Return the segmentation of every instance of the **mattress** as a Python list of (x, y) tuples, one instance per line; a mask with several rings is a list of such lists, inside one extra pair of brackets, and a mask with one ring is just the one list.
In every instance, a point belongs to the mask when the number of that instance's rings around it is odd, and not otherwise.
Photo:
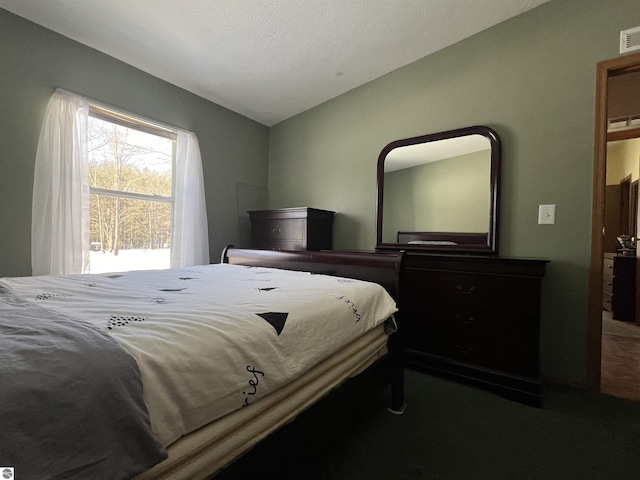
[[(86, 389), (71, 371), (80, 364), (71, 357), (63, 361), (61, 355), (67, 351), (59, 330), (64, 326), (69, 334), (83, 331), (113, 349), (116, 342), (135, 362), (127, 362), (131, 384), (142, 384), (143, 401), (131, 405), (142, 413), (141, 423), (149, 423), (155, 440), (164, 448), (181, 444), (184, 437), (218, 420), (224, 425), (237, 417), (241, 423), (252, 423), (258, 405), (267, 405), (259, 417), (272, 418), (270, 403), (279, 393), (312, 389), (299, 402), (274, 415), (278, 417), (242, 438), (233, 426), (233, 434), (225, 433), (232, 441), (214, 449), (223, 452), (217, 468), (252, 444), (246, 439), (261, 438), (366, 364), (368, 360), (357, 359), (340, 377), (331, 372), (319, 389), (309, 383), (337, 353), (340, 360), (345, 347), (355, 345), (355, 351), (361, 351), (359, 339), (369, 339), (369, 332), (376, 331), (398, 310), (394, 301), (381, 285), (353, 279), (270, 268), (217, 264), (196, 266), (183, 269), (141, 271), (113, 274), (3, 278), (0, 283), (14, 318), (12, 325), (5, 325), (13, 344), (8, 346), (19, 366), (24, 326), (39, 334), (45, 325), (59, 336), (42, 339), (48, 352), (54, 352), (61, 369), (46, 373), (47, 362), (41, 363), (43, 378), (63, 378), (79, 392), (68, 391), (69, 404)], [(117, 411), (101, 417), (105, 429), (111, 425), (114, 435), (120, 437), (130, 431)], [(59, 400), (54, 389), (42, 392), (42, 410), (46, 411), (45, 397), (54, 406)], [(62, 467), (61, 473), (91, 467), (91, 462), (83, 460), (78, 466)], [(111, 458), (109, 445), (103, 445), (92, 458)], [(35, 422), (30, 431), (32, 438), (42, 438), (42, 423)], [(55, 418), (62, 431), (73, 417), (74, 408), (68, 408), (70, 418)], [(111, 376), (108, 361), (86, 361), (103, 367), (105, 378)], [(20, 398), (28, 398), (40, 382), (35, 378)], [(18, 397), (9, 392), (7, 404), (20, 405)], [(5, 364), (19, 386), (20, 372)], [(93, 426), (86, 424), (82, 435), (89, 438)], [(28, 324), (21, 320), (19, 312), (30, 313)], [(92, 374), (84, 370), (81, 376), (91, 382)], [(38, 455), (34, 446), (25, 450), (31, 456)], [(23, 411), (24, 422), (29, 422), (29, 411)], [(78, 338), (76, 354), (84, 349)], [(381, 333), (379, 343), (384, 344), (387, 336)], [(70, 444), (70, 452), (78, 450), (78, 446)], [(57, 447), (50, 450), (54, 462)], [(95, 436), (101, 439), (106, 437), (96, 431)], [(151, 462), (134, 474), (149, 468)], [(107, 353), (95, 358), (109, 358)]]

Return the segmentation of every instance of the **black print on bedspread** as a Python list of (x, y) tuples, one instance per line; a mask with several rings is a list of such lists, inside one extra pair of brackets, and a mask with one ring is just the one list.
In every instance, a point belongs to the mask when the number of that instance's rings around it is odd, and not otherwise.
[(74, 294), (53, 293), (40, 293), (42, 294), (38, 294), (35, 298), (37, 300), (47, 300), (53, 298), (61, 298), (72, 297), (73, 295)]
[(131, 322), (141, 322), (146, 320), (146, 317), (134, 316), (111, 315), (106, 327), (110, 330), (115, 327), (120, 327), (125, 326)]
[(343, 301), (348, 307), (348, 308), (352, 310), (356, 320), (356, 322), (360, 321), (362, 317), (357, 308), (354, 302), (350, 300), (350, 299), (343, 295), (335, 298), (337, 298), (337, 300)]
[(52, 478), (105, 480), (131, 478), (166, 458), (166, 453), (151, 431), (148, 414), (142, 395), (142, 384), (136, 362), (109, 334), (87, 323), (54, 312), (20, 298), (0, 285), (0, 426), (0, 464), (14, 467), (20, 478), (39, 479)]
[(268, 312), (266, 313), (256, 314), (265, 320), (270, 324), (271, 324), (276, 331), (279, 336), (284, 328), (286, 321), (288, 317), (288, 313), (274, 312)]
[(255, 366), (247, 365), (246, 370), (252, 375), (248, 382), (249, 388), (242, 392), (243, 395), (245, 395), (244, 403), (242, 405), (243, 408), (250, 405), (249, 399), (257, 394), (258, 390), (258, 386), (260, 382), (260, 378), (265, 376), (264, 372), (257, 370)]

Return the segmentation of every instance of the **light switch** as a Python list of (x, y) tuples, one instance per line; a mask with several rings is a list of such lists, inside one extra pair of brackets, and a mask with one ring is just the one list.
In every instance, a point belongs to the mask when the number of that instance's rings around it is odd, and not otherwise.
[(539, 205), (538, 224), (555, 224), (556, 210), (556, 205), (555, 204), (551, 205)]

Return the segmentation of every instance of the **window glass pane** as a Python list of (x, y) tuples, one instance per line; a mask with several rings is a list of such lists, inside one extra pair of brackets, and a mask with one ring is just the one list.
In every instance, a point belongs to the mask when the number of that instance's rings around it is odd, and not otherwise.
[(153, 195), (171, 196), (171, 181), (173, 146), (172, 140), (115, 124), (89, 116), (89, 138), (88, 147), (90, 187)]
[(160, 202), (91, 194), (90, 199), (91, 219), (90, 242), (90, 273), (98, 273), (147, 269), (162, 269), (170, 267), (171, 204)]

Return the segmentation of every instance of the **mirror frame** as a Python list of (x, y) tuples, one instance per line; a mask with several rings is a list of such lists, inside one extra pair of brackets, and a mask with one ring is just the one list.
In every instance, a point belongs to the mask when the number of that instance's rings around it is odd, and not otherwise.
[[(398, 140), (386, 145), (379, 154), (377, 166), (377, 206), (376, 229), (376, 250), (400, 250), (433, 252), (474, 253), (497, 254), (500, 167), (501, 159), (501, 143), (498, 134), (492, 129), (486, 126), (473, 126)], [(465, 136), (480, 135), (488, 139), (490, 143), (491, 155), (489, 217), (488, 234), (485, 242), (450, 245), (417, 245), (406, 243), (384, 243), (382, 238), (383, 230), (384, 163), (388, 153), (396, 148)], [(433, 232), (442, 233), (452, 238), (470, 235), (462, 232)]]

